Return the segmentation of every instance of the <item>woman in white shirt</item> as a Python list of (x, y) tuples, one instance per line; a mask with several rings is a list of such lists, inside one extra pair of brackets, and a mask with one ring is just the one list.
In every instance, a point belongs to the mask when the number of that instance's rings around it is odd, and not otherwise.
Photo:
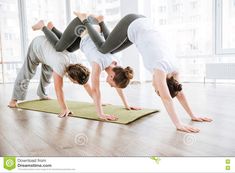
[[(205, 117), (199, 117), (194, 114), (190, 107), (182, 89), (182, 85), (178, 83), (179, 79), (178, 71), (176, 65), (176, 61), (175, 56), (171, 52), (163, 38), (161, 33), (155, 28), (149, 19), (141, 15), (135, 14), (130, 14), (122, 18), (109, 35), (104, 40), (96, 31), (87, 19), (87, 14), (78, 12), (75, 13), (85, 25), (91, 38), (95, 44), (98, 50), (103, 53), (115, 53), (120, 51), (126, 48), (132, 44), (136, 46), (142, 56), (145, 67), (153, 74), (153, 78), (152, 82), (155, 90), (161, 98), (162, 101), (169, 115), (177, 130), (188, 132), (199, 132), (199, 129), (189, 125), (183, 124), (178, 117), (178, 115), (174, 106), (172, 98), (176, 97), (190, 117), (192, 121), (204, 122), (209, 122), (213, 119)], [(98, 17), (99, 23), (103, 21), (103, 17)]]

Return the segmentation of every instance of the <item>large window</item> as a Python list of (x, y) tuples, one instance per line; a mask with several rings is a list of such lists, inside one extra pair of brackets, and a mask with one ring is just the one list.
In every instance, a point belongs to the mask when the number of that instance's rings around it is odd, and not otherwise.
[(42, 19), (47, 23), (48, 21), (52, 21), (55, 25), (55, 26), (61, 30), (62, 30), (65, 28), (66, 24), (66, 9), (65, 2), (67, 1), (61, 0), (28, 0), (30, 1), (26, 1), (26, 8), (27, 22), (28, 42), (32, 40), (36, 35), (42, 35), (43, 33), (39, 31), (35, 32), (36, 31), (32, 31), (31, 26), (37, 22), (38, 20)]
[(204, 79), (200, 76), (204, 76), (204, 69), (202, 68), (206, 61), (210, 61), (209, 60), (213, 53), (213, 45), (212, 16), (212, 0), (191, 0), (187, 1), (181, 0), (171, 0), (159, 1), (151, 0), (152, 11), (151, 9), (153, 21), (159, 29), (163, 31), (168, 38), (170, 44), (179, 60), (181, 72), (185, 79), (191, 79), (192, 75), (196, 79)]
[(72, 13), (74, 11), (78, 10), (82, 12), (90, 13), (98, 15), (102, 15), (105, 16), (105, 20), (107, 24), (112, 29), (119, 20), (121, 15), (120, 14), (120, 0), (94, 0), (90, 1), (86, 0), (72, 0), (70, 1), (71, 5), (71, 11), (72, 16), (74, 16)]
[(216, 13), (217, 13), (216, 28), (216, 39), (217, 43), (216, 50), (218, 54), (234, 54), (235, 52), (235, 36), (234, 32), (235, 28), (235, 1), (233, 0), (217, 0)]
[[(65, 9), (65, 1), (61, 0), (60, 1), (54, 0), (32, 0), (28, 1), (24, 0), (0, 0), (0, 8), (1, 14), (0, 29), (1, 38), (0, 36), (1, 59), (1, 64), (0, 73), (1, 71), (0, 80), (2, 82), (13, 82), (22, 65), (22, 63), (26, 55), (27, 48), (31, 40), (37, 35), (42, 35), (43, 33), (39, 31), (36, 32), (32, 31), (31, 26), (36, 22), (41, 19), (48, 21), (53, 21), (58, 28), (62, 29), (66, 26)], [(20, 7), (21, 11), (17, 12)]]
[(224, 0), (223, 3), (223, 7), (222, 12), (223, 10), (222, 21), (223, 21), (222, 26), (222, 47), (225, 48), (235, 48), (235, 32), (234, 34), (235, 28), (235, 1), (233, 0)]
[(1, 73), (0, 78), (0, 82), (8, 82), (14, 80), (18, 68), (19, 70), (21, 63), (21, 50), (20, 35), (19, 20), (18, 15), (19, 15), (18, 11), (18, 7), (17, 0), (0, 0), (0, 13), (1, 11), (0, 20), (0, 57), (1, 57), (0, 61), (1, 65), (0, 70)]
[[(180, 67), (183, 76), (185, 80), (190, 81), (198, 80), (202, 81), (205, 71), (204, 67), (207, 62), (235, 62), (235, 58), (229, 55), (235, 55), (235, 0), (150, 0), (142, 3), (152, 2), (146, 11), (151, 17), (158, 28), (166, 33), (171, 46), (179, 59)], [(37, 35), (43, 34), (41, 31), (33, 32), (30, 27), (41, 18), (46, 21), (53, 21), (56, 27), (63, 31), (70, 19), (74, 19), (73, 11), (79, 10), (85, 12), (104, 15), (108, 26), (111, 30), (120, 19), (121, 11), (125, 11), (125, 7), (120, 7), (120, 0), (0, 0), (0, 10), (1, 14), (0, 19), (0, 82), (13, 82), (23, 62), (29, 42)], [(75, 52), (79, 55), (72, 61), (76, 62), (81, 60), (88, 65), (85, 56), (79, 51)], [(130, 9), (132, 7), (130, 1)]]

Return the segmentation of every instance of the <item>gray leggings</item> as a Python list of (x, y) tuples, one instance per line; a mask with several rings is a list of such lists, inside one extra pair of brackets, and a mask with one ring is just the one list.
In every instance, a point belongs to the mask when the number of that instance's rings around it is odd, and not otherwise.
[[(39, 66), (40, 62), (40, 61), (35, 53), (33, 49), (32, 44), (29, 45), (27, 56), (21, 69), (17, 76), (16, 80), (15, 81), (14, 88), (12, 96), (12, 100), (24, 100), (26, 97), (28, 86), (30, 81), (34, 76), (36, 73), (37, 67)], [(45, 64), (42, 64), (41, 69), (41, 73), (40, 80), (37, 91), (37, 95), (42, 99), (47, 97), (46, 88), (50, 83), (50, 79), (52, 78), (52, 74), (53, 72), (52, 68)]]
[(95, 44), (98, 50), (102, 53), (115, 53), (120, 51), (126, 48), (132, 44), (128, 38), (127, 33), (129, 25), (135, 20), (139, 18), (146, 17), (141, 15), (135, 14), (128, 14), (119, 21), (119, 22), (108, 36), (109, 37), (105, 37), (105, 42), (104, 40), (100, 35), (93, 27), (89, 20), (85, 19), (83, 22), (86, 27), (91, 38)]
[[(82, 32), (86, 29), (84, 25), (80, 20), (78, 17), (75, 17), (70, 23), (65, 30), (64, 33), (62, 33), (57, 29), (54, 26), (52, 30), (50, 30), (46, 27), (43, 27), (42, 31), (43, 31), (46, 37), (56, 50), (60, 52), (66, 50), (70, 52), (73, 52), (79, 49), (80, 48), (80, 44), (81, 38), (80, 36)], [(99, 24), (103, 33), (104, 37), (108, 37), (109, 33), (108, 29), (103, 22), (99, 23)], [(91, 16), (89, 16), (88, 19), (89, 23), (94, 24), (98, 24), (97, 20)]]

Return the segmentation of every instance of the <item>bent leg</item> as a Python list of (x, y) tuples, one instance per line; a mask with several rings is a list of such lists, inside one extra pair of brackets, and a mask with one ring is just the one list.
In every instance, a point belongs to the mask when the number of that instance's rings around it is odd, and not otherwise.
[(100, 29), (101, 27), (101, 32), (102, 32), (105, 39), (105, 41), (108, 37), (110, 33), (109, 29), (108, 28), (104, 22), (103, 21), (99, 23)]
[(42, 64), (41, 71), (40, 81), (37, 91), (37, 95), (38, 95), (40, 99), (47, 99), (48, 97), (46, 91), (46, 87), (50, 84), (50, 80), (52, 76), (53, 71), (51, 67), (45, 64)]
[[(91, 38), (95, 44), (98, 50), (102, 53), (107, 53), (112, 52), (119, 48), (122, 44), (126, 42), (128, 43), (127, 46), (131, 45), (129, 39), (128, 41), (127, 33), (129, 25), (136, 19), (142, 17), (144, 17), (143, 16), (135, 14), (129, 14), (120, 20), (113, 30), (109, 35), (105, 41), (103, 39), (100, 35), (92, 26), (89, 22), (89, 21), (85, 19), (83, 23), (84, 23), (87, 28), (89, 34)], [(123, 47), (121, 48), (125, 48), (127, 47)]]
[[(79, 49), (80, 47), (80, 45), (81, 37), (77, 37), (77, 39), (72, 43), (73, 44), (69, 46), (66, 50), (70, 52), (73, 52)], [(63, 33), (56, 28), (54, 26), (51, 31), (60, 39)]]
[(15, 81), (12, 97), (12, 100), (24, 100), (26, 97), (28, 86), (31, 79), (32, 79), (36, 72), (37, 66), (39, 65), (39, 61), (34, 52), (33, 51), (32, 47), (30, 46), (28, 50), (27, 57), (25, 60), (23, 65), (20, 71), (17, 76), (16, 80)]
[(127, 38), (126, 41), (123, 42), (122, 45), (117, 48), (111, 52), (109, 53), (113, 54), (117, 53), (125, 49), (133, 44), (134, 43), (130, 42)]
[(54, 26), (51, 30), (57, 37), (58, 38), (60, 39), (63, 33), (56, 28)]
[(44, 28), (42, 30), (47, 38), (57, 51), (63, 51), (67, 49), (70, 45), (72, 45), (77, 38), (81, 36), (80, 35), (85, 29), (84, 25), (83, 24), (80, 20), (80, 19), (76, 17), (77, 18), (73, 19), (65, 30), (63, 34), (62, 34), (60, 38), (59, 38), (50, 30), (46, 27), (42, 27)]

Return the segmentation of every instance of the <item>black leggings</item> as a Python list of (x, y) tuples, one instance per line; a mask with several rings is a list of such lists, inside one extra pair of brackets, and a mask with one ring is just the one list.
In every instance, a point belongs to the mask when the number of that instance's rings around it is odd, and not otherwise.
[(95, 44), (98, 50), (102, 53), (116, 53), (126, 48), (132, 44), (128, 38), (127, 33), (129, 25), (136, 19), (144, 17), (144, 16), (136, 14), (129, 14), (122, 18), (109, 35), (105, 37), (105, 40), (101, 37), (99, 33), (94, 29), (91, 23), (88, 19), (85, 19), (83, 22), (86, 27), (91, 38)]
[[(81, 36), (80, 38), (81, 33), (85, 30), (85, 27), (78, 17), (77, 17), (71, 21), (65, 30), (64, 33), (62, 33), (54, 27), (52, 28), (54, 29), (50, 30), (46, 27), (43, 27), (42, 31), (43, 31), (46, 37), (56, 50), (60, 52), (66, 50), (70, 52), (73, 52), (79, 49), (80, 47)], [(101, 28), (101, 32), (103, 33), (104, 37), (108, 37), (109, 33), (108, 29), (103, 22), (99, 23), (99, 24)], [(90, 16), (88, 18), (89, 23), (96, 24), (98, 25), (98, 23), (96, 19)]]

